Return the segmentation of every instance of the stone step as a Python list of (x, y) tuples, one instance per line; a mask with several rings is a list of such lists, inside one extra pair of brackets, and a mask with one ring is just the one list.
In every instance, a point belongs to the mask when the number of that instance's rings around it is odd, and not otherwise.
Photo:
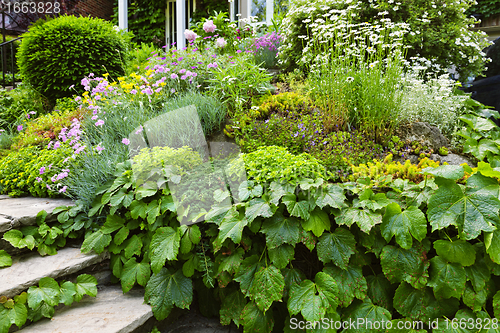
[(14, 228), (18, 228), (24, 225), (32, 225), (36, 224), (36, 216), (40, 211), (44, 210), (48, 213), (47, 220), (52, 218), (52, 212), (56, 207), (74, 205), (73, 201), (69, 199), (60, 199), (38, 198), (33, 197), (13, 198), (4, 195), (0, 195), (0, 234)]
[(41, 278), (48, 277), (56, 278), (66, 276), (80, 271), (90, 266), (98, 263), (108, 258), (109, 254), (106, 252), (99, 255), (94, 253), (90, 254), (81, 254), (80, 247), (76, 248), (68, 247), (59, 250), (57, 254), (53, 256), (41, 256), (36, 252), (14, 257), (12, 266), (0, 269), (0, 296), (12, 297), (27, 289), (32, 285), (36, 285)]
[(70, 306), (57, 309), (52, 319), (43, 319), (24, 328), (18, 331), (24, 333), (54, 333), (58, 332), (71, 333), (85, 333), (92, 332), (115, 333), (125, 333), (134, 332), (149, 320), (153, 315), (150, 305), (144, 304), (144, 293), (143, 289), (134, 289), (125, 294), (123, 294), (120, 286), (99, 286), (98, 292), (95, 298), (86, 296), (78, 303), (74, 303)]

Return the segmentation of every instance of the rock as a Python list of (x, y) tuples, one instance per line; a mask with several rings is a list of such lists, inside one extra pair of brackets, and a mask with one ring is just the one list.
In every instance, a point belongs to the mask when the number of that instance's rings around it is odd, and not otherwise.
[(112, 333), (125, 333), (134, 332), (153, 316), (150, 305), (144, 304), (144, 291), (133, 289), (124, 295), (120, 286), (100, 286), (96, 297), (84, 297), (81, 302), (72, 304), (70, 307), (64, 307), (56, 310), (53, 319), (44, 319), (28, 326), (19, 331), (23, 333), (52, 333), (56, 332), (75, 333), (99, 332)]
[(72, 201), (68, 199), (54, 199), (30, 197), (16, 198), (7, 198), (0, 198), (0, 233), (7, 231), (13, 228), (17, 228), (24, 225), (32, 225), (36, 224), (36, 216), (41, 210), (45, 210), (48, 213), (47, 220), (50, 220), (52, 216), (52, 212), (56, 207), (74, 205)]
[(14, 257), (12, 266), (0, 269), (0, 295), (12, 297), (33, 285), (37, 284), (40, 279), (44, 277), (49, 277), (56, 278), (75, 273), (83, 269), (100, 262), (109, 257), (109, 254), (105, 252), (100, 255), (94, 254), (82, 254), (79, 248), (66, 248), (60, 249), (56, 255), (43, 257), (36, 253), (31, 253), (18, 257)]
[(436, 154), (431, 154), (431, 158), (432, 160), (441, 162), (441, 164), (447, 163), (450, 165), (460, 165), (464, 163), (466, 163), (471, 167), (475, 167), (477, 166), (473, 163), (466, 157), (459, 155), (451, 153), (450, 152), (447, 156), (443, 156)]
[(404, 141), (418, 141), (437, 152), (441, 147), (448, 147), (448, 139), (442, 135), (440, 131), (437, 127), (433, 126), (428, 123), (424, 122), (416, 122), (414, 123), (400, 126), (400, 127), (397, 131), (397, 135)]

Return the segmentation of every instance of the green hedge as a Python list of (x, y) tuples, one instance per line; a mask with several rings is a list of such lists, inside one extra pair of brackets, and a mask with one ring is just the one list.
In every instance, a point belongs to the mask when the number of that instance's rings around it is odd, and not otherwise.
[(52, 20), (37, 22), (23, 37), (18, 54), (18, 62), (19, 70), (23, 80), (29, 83), (48, 98), (52, 102), (59, 98), (73, 95), (75, 91), (68, 88), (74, 84), (78, 90), (80, 86), (80, 80), (91, 73), (97, 76), (108, 72), (113, 79), (124, 74), (123, 64), (128, 59), (129, 39), (127, 34), (115, 30), (112, 24), (101, 19), (86, 17), (61, 16)]

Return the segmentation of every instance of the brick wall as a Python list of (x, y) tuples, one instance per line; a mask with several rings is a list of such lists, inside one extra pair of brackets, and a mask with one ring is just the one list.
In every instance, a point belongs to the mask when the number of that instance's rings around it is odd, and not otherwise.
[(61, 0), (61, 7), (66, 8), (66, 12), (71, 15), (82, 16), (88, 16), (101, 18), (106, 20), (110, 20), (113, 13), (113, 0)]

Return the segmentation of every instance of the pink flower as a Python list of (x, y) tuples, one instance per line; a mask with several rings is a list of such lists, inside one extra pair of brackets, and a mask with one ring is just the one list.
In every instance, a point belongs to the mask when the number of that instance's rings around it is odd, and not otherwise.
[(17, 129), (19, 132), (23, 130), (23, 125), (19, 125), (18, 124)]
[(42, 178), (40, 177), (36, 177), (36, 181), (39, 182), (43, 181), (42, 180)]
[(241, 53), (243, 51), (241, 50), (237, 50), (236, 53)]
[(60, 146), (60, 142), (58, 141), (54, 143), (53, 148), (54, 150), (59, 148)]
[(188, 41), (194, 41), (198, 36), (194, 31), (186, 29), (184, 33), (185, 37)]
[(121, 142), (126, 145), (129, 145), (130, 144), (130, 140), (126, 138), (123, 138)]
[(143, 130), (142, 124), (135, 132), (136, 135), (140, 134)]
[(103, 151), (105, 148), (100, 146), (101, 145), (97, 145), (95, 149), (99, 152)]
[(42, 173), (43, 175), (46, 169), (45, 167), (41, 167), (39, 171), (40, 176)]
[(101, 128), (104, 123), (104, 121), (102, 120), (98, 120), (95, 124), (95, 126), (101, 126)]
[(59, 193), (62, 193), (66, 192), (67, 188), (67, 186), (63, 186), (59, 191)]
[(208, 33), (211, 33), (215, 31), (216, 27), (212, 20), (207, 20), (203, 25), (203, 30)]
[(216, 39), (215, 46), (219, 48), (224, 48), (227, 44), (227, 43), (223, 37), (220, 37)]
[(171, 74), (171, 79), (177, 79), (178, 77), (178, 75), (174, 73), (175, 74)]

